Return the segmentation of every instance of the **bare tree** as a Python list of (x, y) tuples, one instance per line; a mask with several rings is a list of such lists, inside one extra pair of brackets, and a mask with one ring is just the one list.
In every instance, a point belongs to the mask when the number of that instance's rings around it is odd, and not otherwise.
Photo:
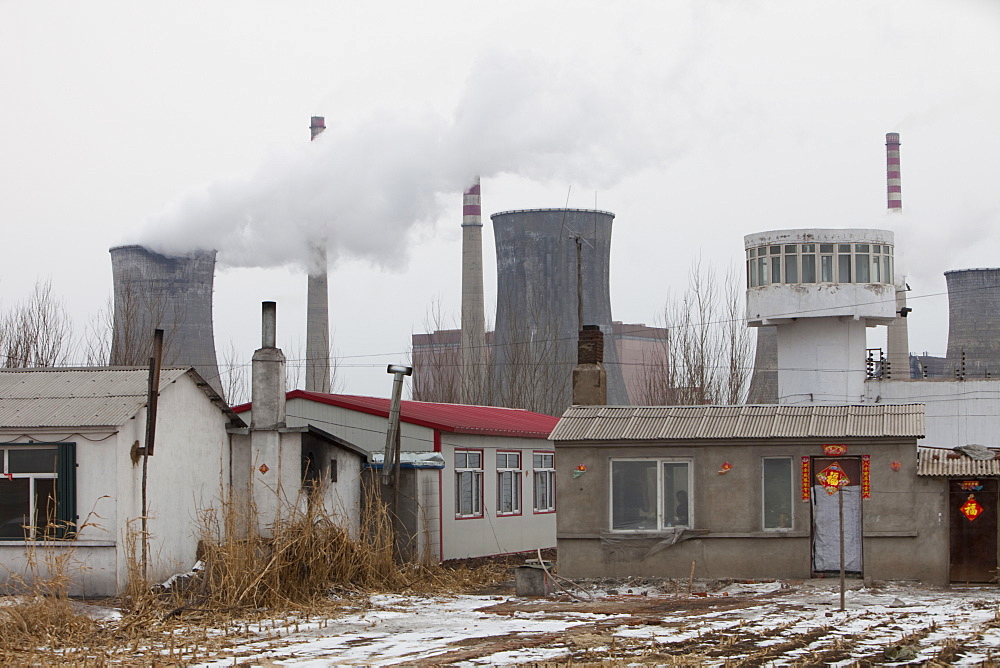
[(412, 400), (442, 403), (459, 403), (462, 399), (462, 379), (461, 330), (447, 325), (453, 321), (444, 315), (440, 300), (435, 300), (429, 307), (424, 319), (425, 334), (417, 334), (411, 338), (410, 360), (414, 370), (412, 380)]
[(46, 367), (66, 364), (73, 352), (73, 329), (71, 320), (65, 305), (52, 294), (51, 279), (36, 282), (33, 293), (24, 301), (15, 305), (0, 316), (0, 363), (9, 368)]
[(663, 324), (670, 331), (662, 343), (662, 354), (657, 354), (643, 366), (638, 402), (652, 405), (687, 405), (711, 403), (738, 404), (744, 400), (752, 365), (753, 333), (746, 325), (740, 271), (731, 268), (721, 280), (713, 268), (704, 266), (699, 258), (691, 265), (688, 289), (679, 298), (669, 297), (663, 312)]
[(227, 347), (223, 350), (220, 368), (220, 379), (227, 402), (231, 405), (238, 405), (251, 401), (250, 384), (251, 375), (249, 371), (249, 366), (238, 354), (234, 343), (231, 338)]

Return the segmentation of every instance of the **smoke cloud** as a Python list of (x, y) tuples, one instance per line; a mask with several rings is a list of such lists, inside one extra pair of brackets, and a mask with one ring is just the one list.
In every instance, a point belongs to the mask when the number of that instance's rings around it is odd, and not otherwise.
[(165, 210), (147, 220), (136, 242), (162, 253), (178, 254), (198, 248), (216, 248), (220, 265), (248, 267), (306, 265), (311, 244), (326, 244), (330, 264), (344, 256), (366, 258), (378, 264), (404, 257), (410, 229), (439, 219), (446, 206), (471, 184), (477, 174), (485, 178), (506, 173), (537, 180), (591, 188), (608, 188), (628, 175), (667, 160), (681, 149), (685, 111), (665, 96), (666, 86), (626, 70), (615, 71), (576, 61), (570, 67), (544, 61), (534, 55), (492, 52), (477, 60), (452, 116), (378, 111), (363, 122), (347, 127), (330, 118), (324, 134), (283, 151), (245, 178), (218, 181), (181, 197)]

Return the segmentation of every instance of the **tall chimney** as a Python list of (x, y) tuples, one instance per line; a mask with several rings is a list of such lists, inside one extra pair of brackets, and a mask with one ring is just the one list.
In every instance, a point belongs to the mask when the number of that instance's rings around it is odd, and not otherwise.
[(461, 344), (461, 399), (463, 403), (470, 404), (482, 403), (482, 384), (485, 377), (486, 356), (482, 246), (481, 191), (480, 180), (477, 176), (475, 183), (464, 193), (462, 229), (463, 236), (462, 261)]
[[(897, 280), (895, 297), (897, 317), (887, 328), (887, 360), (889, 364), (888, 376), (893, 380), (910, 379), (910, 365), (909, 360), (907, 315), (911, 309), (907, 308), (905, 280), (901, 277)], [(886, 152), (887, 206), (889, 212), (900, 213), (902, 208), (900, 170), (899, 133), (890, 132), (886, 134)]]
[(276, 347), (276, 302), (262, 302), (262, 346), (253, 354), (251, 374), (252, 378), (251, 396), (253, 409), (251, 428), (259, 430), (272, 430), (285, 426), (285, 372), (286, 360), (281, 350)]
[(902, 206), (900, 169), (900, 153), (899, 149), (900, 143), (899, 134), (894, 132), (886, 133), (887, 181), (887, 199), (889, 211), (902, 211)]
[(282, 351), (276, 347), (276, 302), (262, 302), (262, 345), (253, 355), (251, 368), (252, 384), (252, 414), (250, 428), (250, 449), (246, 472), (250, 477), (250, 489), (260, 531), (266, 536), (279, 517), (283, 498), (282, 480), (290, 473), (297, 478), (299, 474), (297, 465), (289, 472), (290, 456), (287, 448), (283, 451), (280, 432), (286, 425), (286, 404), (285, 383), (286, 361)]
[[(329, 322), (328, 271), (326, 247), (324, 240), (315, 240), (311, 243), (307, 284), (306, 372), (306, 391), (326, 393), (331, 392)], [(312, 116), (310, 128), (312, 141), (325, 130), (325, 118), (320, 116)]]

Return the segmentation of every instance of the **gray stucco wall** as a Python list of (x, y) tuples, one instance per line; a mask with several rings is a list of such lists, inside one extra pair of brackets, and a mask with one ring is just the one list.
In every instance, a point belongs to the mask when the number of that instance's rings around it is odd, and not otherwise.
[[(878, 579), (913, 579), (944, 584), (948, 577), (948, 544), (945, 481), (916, 478), (916, 439), (816, 439), (791, 442), (777, 440), (740, 443), (682, 441), (651, 443), (557, 443), (557, 485), (560, 493), (557, 532), (559, 573), (567, 577), (601, 577), (648, 576), (687, 578), (695, 561), (696, 577), (753, 579), (772, 578), (798, 579), (811, 577), (811, 503), (801, 501), (801, 457), (823, 455), (822, 443), (848, 444), (848, 456), (870, 455), (871, 498), (862, 502), (864, 577)], [(691, 537), (668, 546), (665, 532), (611, 532), (610, 509), (611, 460), (619, 458), (689, 458), (692, 464)], [(789, 530), (764, 530), (762, 514), (762, 459), (766, 457), (792, 457), (793, 515)], [(583, 464), (588, 470), (574, 479), (573, 471)], [(725, 474), (719, 473), (726, 461), (733, 466)], [(895, 460), (901, 465), (897, 472), (891, 468)]]

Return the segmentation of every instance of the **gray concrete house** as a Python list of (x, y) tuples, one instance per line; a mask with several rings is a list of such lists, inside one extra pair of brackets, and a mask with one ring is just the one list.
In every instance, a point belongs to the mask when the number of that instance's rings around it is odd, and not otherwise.
[[(856, 577), (949, 582), (950, 572), (948, 490), (939, 477), (917, 474), (917, 441), (924, 435), (924, 408), (921, 404), (867, 405), (619, 407), (570, 407), (550, 435), (556, 452), (560, 507), (557, 526), (559, 571), (566, 577), (627, 576), (631, 575), (688, 578), (693, 564), (697, 578), (806, 578), (839, 572), (839, 502), (843, 500), (847, 571)], [(996, 524), (996, 500), (984, 522)]]

